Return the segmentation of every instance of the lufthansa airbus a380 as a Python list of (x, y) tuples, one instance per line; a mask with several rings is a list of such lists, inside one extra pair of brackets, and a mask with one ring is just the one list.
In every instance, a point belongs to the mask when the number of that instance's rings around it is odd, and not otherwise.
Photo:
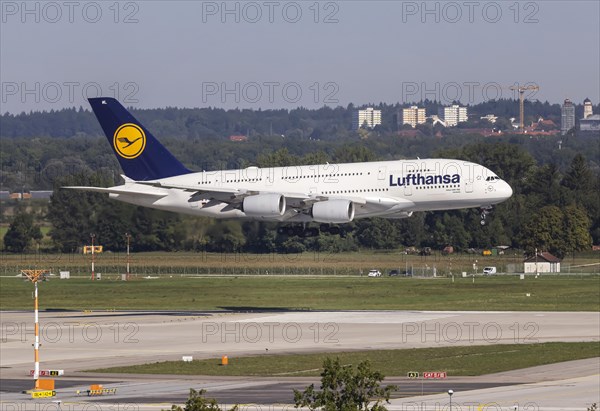
[[(506, 200), (512, 195), (511, 187), (490, 170), (473, 162), (445, 159), (426, 159), (263, 168), (252, 167), (229, 170), (192, 172), (185, 167), (137, 120), (114, 98), (91, 98), (89, 102), (124, 172), (125, 184), (109, 188), (93, 187), (65, 187), (74, 189), (107, 193), (113, 199), (142, 206), (199, 216), (248, 219), (283, 222), (301, 225), (311, 222), (321, 223), (321, 230), (337, 233), (340, 228), (328, 225), (346, 223), (360, 218), (379, 217), (396, 219), (409, 217), (416, 211), (447, 210), (478, 207), (482, 208), (482, 223), (491, 206)], [(304, 235), (313, 235), (319, 231), (312, 229), (304, 229)]]

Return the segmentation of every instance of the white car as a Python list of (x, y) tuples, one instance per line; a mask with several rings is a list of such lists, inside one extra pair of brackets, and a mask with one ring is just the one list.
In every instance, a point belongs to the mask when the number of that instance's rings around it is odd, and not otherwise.
[(368, 274), (368, 277), (381, 277), (382, 275), (382, 273), (378, 270), (370, 270)]
[(493, 275), (497, 273), (497, 271), (496, 267), (485, 267), (483, 270), (483, 274), (486, 275)]

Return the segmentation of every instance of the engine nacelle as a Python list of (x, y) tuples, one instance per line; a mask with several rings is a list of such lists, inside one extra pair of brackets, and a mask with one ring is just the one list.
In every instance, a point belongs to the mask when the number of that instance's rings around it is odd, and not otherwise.
[(314, 221), (324, 223), (347, 223), (353, 220), (355, 212), (354, 204), (348, 200), (330, 200), (328, 201), (318, 202), (313, 205), (311, 213)]
[(280, 217), (286, 212), (286, 201), (284, 196), (280, 194), (260, 194), (247, 197), (243, 200), (242, 210), (245, 214), (250, 217), (275, 218)]

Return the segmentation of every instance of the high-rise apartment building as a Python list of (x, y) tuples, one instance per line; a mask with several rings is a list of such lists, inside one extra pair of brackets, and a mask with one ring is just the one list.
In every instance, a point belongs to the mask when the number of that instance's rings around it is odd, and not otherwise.
[(358, 110), (354, 113), (353, 120), (353, 129), (357, 130), (362, 127), (371, 129), (376, 126), (381, 124), (381, 110), (375, 110), (371, 107), (362, 110)]
[(425, 108), (419, 108), (416, 106), (412, 106), (409, 108), (403, 108), (399, 110), (398, 115), (398, 121), (397, 121), (399, 130), (404, 124), (409, 124), (414, 128), (418, 124), (422, 124), (426, 122), (426, 113)]
[(561, 108), (561, 134), (565, 135), (569, 130), (575, 127), (575, 107), (573, 103), (572, 103), (570, 99), (565, 99), (563, 106)]
[(439, 117), (443, 119), (447, 127), (455, 126), (459, 123), (468, 121), (467, 107), (461, 107), (458, 105), (452, 105), (452, 106), (440, 108), (438, 112)]

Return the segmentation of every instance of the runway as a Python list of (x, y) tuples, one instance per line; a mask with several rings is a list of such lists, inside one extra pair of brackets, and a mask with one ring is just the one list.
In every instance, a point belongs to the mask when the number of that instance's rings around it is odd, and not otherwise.
[[(69, 404), (72, 408), (86, 404), (114, 408), (115, 404), (135, 404), (137, 408), (160, 409), (185, 401), (190, 388), (205, 389), (222, 404), (259, 404), (270, 409), (278, 409), (293, 401), (292, 389), (301, 389), (319, 379), (285, 375), (275, 378), (237, 377), (111, 375), (83, 373), (83, 370), (167, 360), (181, 360), (182, 356), (219, 359), (224, 354), (234, 361), (236, 356), (379, 349), (543, 342), (552, 341), (600, 341), (600, 313), (522, 312), (492, 312), (356, 311), (304, 312), (92, 312), (43, 312), (40, 317), (41, 355), (42, 369), (63, 369), (66, 376), (57, 378), (57, 397), (50, 400), (32, 400), (19, 392), (31, 383), (27, 376), (32, 366), (33, 325), (31, 312), (2, 312), (0, 345), (2, 406), (0, 411), (27, 411), (14, 409), (15, 405), (52, 404), (52, 400), (62, 400), (62, 409)], [(572, 404), (573, 408), (553, 408), (549, 409), (586, 409), (588, 402), (599, 400), (598, 358), (539, 368), (530, 372), (516, 371), (481, 377), (453, 377), (440, 381), (418, 381), (395, 377), (386, 379), (386, 383), (398, 384), (400, 388), (388, 409), (433, 409), (448, 397), (447, 390), (454, 389), (456, 401), (475, 402), (480, 405), (498, 403), (501, 409), (512, 409), (511, 401), (542, 403), (543, 398), (555, 398), (554, 404)], [(99, 397), (76, 396), (76, 390), (85, 391), (91, 383), (102, 383), (107, 387), (117, 387), (117, 394)]]

